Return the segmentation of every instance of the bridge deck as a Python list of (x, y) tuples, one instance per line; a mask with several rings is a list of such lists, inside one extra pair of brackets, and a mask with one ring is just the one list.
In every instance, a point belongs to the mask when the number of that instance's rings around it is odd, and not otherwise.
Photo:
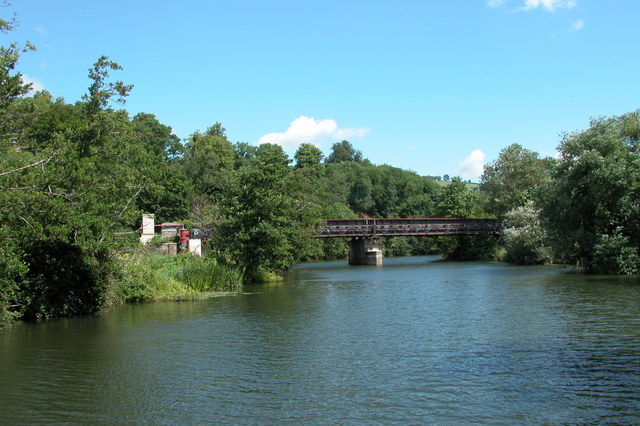
[(327, 220), (327, 224), (316, 238), (374, 237), (393, 236), (431, 236), (499, 234), (502, 228), (500, 221), (493, 219), (468, 219), (446, 218), (426, 218), (420, 219), (413, 218), (409, 219), (335, 219)]

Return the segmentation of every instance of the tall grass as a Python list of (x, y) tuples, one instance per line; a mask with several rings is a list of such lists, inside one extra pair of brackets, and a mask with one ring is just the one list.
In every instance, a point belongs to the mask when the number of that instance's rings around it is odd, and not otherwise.
[(185, 264), (180, 273), (178, 279), (192, 289), (200, 292), (215, 291), (222, 291), (226, 292), (233, 291), (239, 291), (242, 286), (244, 271), (236, 266), (222, 264), (214, 258), (197, 257), (187, 256), (180, 256), (184, 259)]
[(151, 300), (180, 300), (199, 299), (215, 292), (232, 292), (239, 291), (242, 287), (244, 271), (238, 267), (224, 264), (211, 257), (197, 257), (189, 255), (167, 256), (142, 251), (130, 254), (123, 258), (123, 274), (113, 291), (113, 302), (135, 302)]

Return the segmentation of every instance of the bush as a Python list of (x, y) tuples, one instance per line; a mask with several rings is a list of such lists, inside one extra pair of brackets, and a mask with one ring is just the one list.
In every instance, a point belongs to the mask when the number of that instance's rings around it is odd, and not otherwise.
[(4, 246), (0, 246), (0, 329), (14, 322), (21, 314), (17, 296), (18, 286), (18, 282), (22, 280), (27, 271), (27, 267), (20, 256), (13, 247)]
[(512, 263), (526, 265), (551, 263), (553, 259), (553, 251), (547, 242), (547, 238), (541, 223), (539, 216), (539, 210), (530, 202), (525, 205), (514, 209), (506, 214), (506, 222), (507, 226), (503, 231), (502, 239), (505, 250), (505, 261)]
[(617, 228), (612, 235), (599, 235), (595, 244), (592, 260), (588, 266), (590, 272), (613, 274), (625, 274), (629, 275), (638, 273), (640, 263), (640, 259), (637, 248), (629, 246), (629, 238), (621, 234), (621, 229)]
[(27, 270), (19, 284), (16, 296), (23, 318), (38, 319), (83, 314), (97, 313), (105, 301), (111, 259), (105, 250), (99, 250), (89, 255), (78, 246), (59, 240), (32, 241), (24, 250), (24, 260)]

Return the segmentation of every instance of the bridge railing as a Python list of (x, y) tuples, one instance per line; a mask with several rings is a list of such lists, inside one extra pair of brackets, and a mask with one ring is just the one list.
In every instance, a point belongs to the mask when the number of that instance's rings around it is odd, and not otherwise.
[(326, 225), (316, 237), (321, 238), (392, 236), (425, 236), (499, 234), (502, 228), (501, 222), (495, 219), (469, 219), (447, 218), (426, 218), (420, 219), (411, 218), (407, 219), (328, 219)]

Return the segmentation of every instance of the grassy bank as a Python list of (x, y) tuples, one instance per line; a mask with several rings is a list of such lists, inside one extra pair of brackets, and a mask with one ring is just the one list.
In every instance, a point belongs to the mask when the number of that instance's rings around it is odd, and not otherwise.
[(117, 285), (113, 287), (112, 304), (132, 302), (167, 300), (191, 300), (204, 298), (219, 293), (235, 292), (241, 290), (243, 279), (243, 272), (239, 267), (223, 264), (211, 257), (197, 257), (189, 255), (168, 256), (141, 251), (125, 255), (120, 260), (122, 264), (122, 275)]

